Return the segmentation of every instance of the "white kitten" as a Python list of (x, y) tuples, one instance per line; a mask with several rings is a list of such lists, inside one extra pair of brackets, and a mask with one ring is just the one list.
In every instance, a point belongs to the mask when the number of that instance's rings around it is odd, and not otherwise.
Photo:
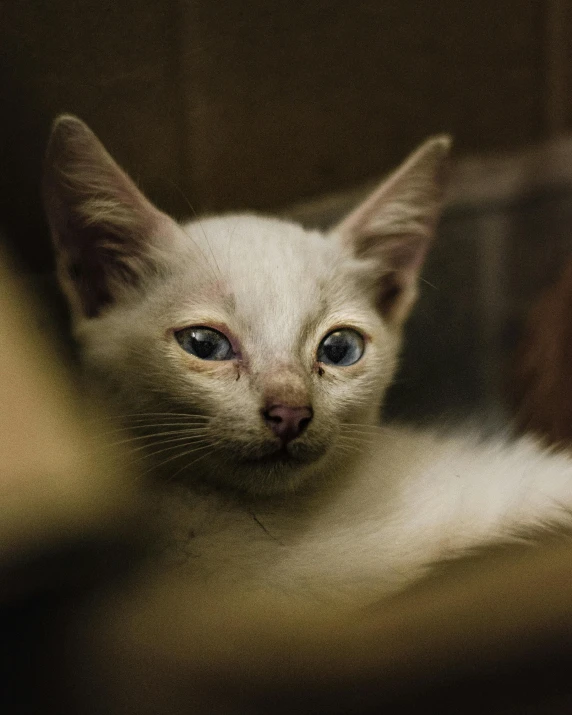
[(302, 597), (359, 604), (410, 582), (436, 560), (546, 522), (567, 523), (572, 499), (572, 463), (566, 457), (543, 453), (530, 441), (480, 444), (476, 437), (449, 439), (430, 433), (377, 427), (380, 405), (397, 363), (403, 324), (415, 299), (417, 277), (440, 214), (449, 138), (428, 139), (368, 200), (326, 236), (283, 221), (250, 215), (215, 217), (180, 226), (153, 207), (115, 163), (88, 128), (72, 116), (56, 121), (47, 154), (44, 191), (47, 213), (57, 253), (59, 278), (70, 304), (84, 362), (140, 436), (156, 473), (165, 477), (165, 507), (174, 541), (200, 588), (224, 584), (253, 590), (274, 589)]

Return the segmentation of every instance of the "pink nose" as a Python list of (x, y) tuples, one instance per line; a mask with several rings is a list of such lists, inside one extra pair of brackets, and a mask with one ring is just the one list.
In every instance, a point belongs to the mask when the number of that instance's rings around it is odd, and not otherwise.
[(313, 413), (312, 408), (307, 406), (299, 407), (295, 407), (279, 404), (275, 404), (263, 411), (264, 419), (269, 428), (286, 444), (299, 436), (306, 428), (312, 419)]

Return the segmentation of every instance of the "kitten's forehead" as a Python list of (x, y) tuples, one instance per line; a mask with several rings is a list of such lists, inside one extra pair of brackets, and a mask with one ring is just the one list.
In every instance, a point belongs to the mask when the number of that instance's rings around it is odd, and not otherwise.
[[(240, 281), (246, 273), (266, 274), (279, 273), (287, 280), (292, 277), (307, 273), (308, 277), (316, 276), (317, 270), (321, 272), (330, 270), (335, 247), (319, 232), (306, 230), (299, 225), (273, 218), (250, 215), (231, 215), (196, 221), (186, 226), (185, 230), (194, 244), (198, 246), (206, 259), (217, 268), (224, 268), (229, 278)], [(292, 270), (287, 270), (290, 265)]]
[(344, 304), (343, 293), (347, 293), (348, 281), (344, 274), (344, 255), (337, 242), (316, 231), (308, 231), (298, 225), (276, 219), (247, 215), (233, 215), (196, 221), (184, 227), (189, 241), (189, 256), (180, 267), (188, 304), (203, 310), (208, 319), (209, 311), (236, 326), (242, 336), (248, 335), (250, 344), (286, 357), (303, 334), (327, 314), (338, 311)]
[(240, 313), (247, 313), (252, 307), (259, 320), (262, 313), (279, 310), (294, 314), (325, 299), (340, 269), (342, 261), (337, 245), (318, 232), (305, 230), (301, 226), (280, 220), (248, 215), (207, 219), (187, 225), (184, 230), (201, 255), (197, 267), (208, 292), (221, 291)]

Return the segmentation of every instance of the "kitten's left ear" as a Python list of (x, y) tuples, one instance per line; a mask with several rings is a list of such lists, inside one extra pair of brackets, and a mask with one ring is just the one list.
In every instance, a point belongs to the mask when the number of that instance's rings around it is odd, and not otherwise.
[(44, 205), (55, 248), (60, 282), (74, 312), (83, 317), (94, 318), (110, 304), (116, 302), (158, 269), (163, 251), (170, 246), (178, 231), (175, 223), (153, 205), (112, 158), (90, 129), (76, 117), (64, 115), (55, 120), (44, 163), (43, 191)]
[(334, 232), (355, 258), (367, 260), (374, 273), (377, 306), (386, 320), (395, 324), (401, 324), (407, 316), (416, 296), (417, 278), (435, 231), (442, 207), (451, 139), (446, 134), (428, 139), (367, 199), (335, 228)]

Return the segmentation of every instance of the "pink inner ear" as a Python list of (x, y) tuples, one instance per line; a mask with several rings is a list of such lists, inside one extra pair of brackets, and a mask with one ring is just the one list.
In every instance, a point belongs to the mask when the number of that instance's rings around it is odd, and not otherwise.
[(385, 265), (391, 270), (410, 272), (413, 278), (420, 269), (424, 261), (427, 252), (429, 240), (424, 237), (418, 236), (400, 236), (378, 239), (377, 249), (383, 258)]
[(413, 289), (427, 252), (429, 239), (422, 236), (413, 236), (405, 235), (372, 240), (370, 247), (363, 255), (375, 256), (380, 259), (381, 274), (379, 278), (376, 305), (384, 317), (391, 318), (397, 315), (401, 308), (406, 308), (411, 302), (406, 300), (404, 294), (408, 289)]
[(383, 316), (389, 316), (393, 308), (401, 295), (404, 286), (399, 280), (398, 274), (394, 272), (390, 272), (381, 277), (378, 296), (376, 302), (376, 306)]
[(93, 317), (116, 299), (120, 289), (137, 285), (144, 276), (155, 269), (155, 256), (152, 243), (159, 236), (169, 236), (169, 231), (160, 228), (171, 221), (151, 204), (122, 169), (118, 166), (88, 127), (75, 117), (63, 117), (55, 122), (46, 156), (43, 184), (44, 201), (48, 220), (59, 259), (60, 275), (66, 282), (66, 288), (88, 317)]
[(450, 146), (450, 139), (445, 136), (439, 136), (428, 140), (367, 199), (356, 209), (335, 229), (343, 246), (350, 251), (355, 258), (367, 260), (369, 264), (378, 263), (372, 269), (377, 280), (377, 302), (381, 312), (400, 322), (405, 318), (413, 302), (417, 277), (432, 239), (442, 206), (446, 160)]

